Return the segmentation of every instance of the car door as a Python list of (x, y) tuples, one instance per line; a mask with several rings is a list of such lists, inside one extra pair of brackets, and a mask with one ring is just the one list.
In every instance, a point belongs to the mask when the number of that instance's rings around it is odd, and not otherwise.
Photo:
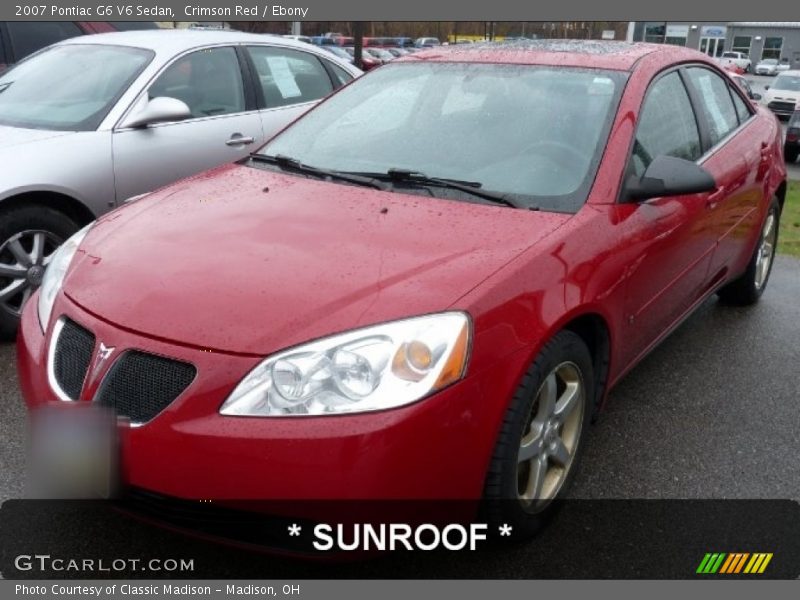
[(147, 127), (116, 129), (113, 136), (114, 168), (117, 201), (121, 201), (207, 169), (240, 159), (264, 142), (264, 137), (252, 89), (243, 75), (242, 60), (233, 46), (222, 46), (197, 50), (179, 57), (160, 73), (144, 93), (151, 99), (157, 97), (172, 97), (182, 101), (190, 108), (191, 116), (183, 121), (153, 124)]
[[(653, 343), (683, 315), (704, 289), (709, 263), (716, 241), (711, 214), (707, 206), (709, 194), (691, 194), (682, 196), (660, 197), (622, 206), (629, 231), (635, 232), (631, 238), (633, 260), (628, 268), (624, 308), (627, 326), (624, 346), (627, 360), (634, 360)], [(703, 153), (702, 134), (681, 71), (673, 70), (657, 78), (650, 86), (639, 114), (635, 138), (629, 162), (628, 175), (640, 177), (655, 156), (663, 155), (698, 161)]]
[(251, 45), (246, 48), (251, 64), (260, 109), (259, 114), (263, 131), (268, 139), (312, 107), (322, 98), (331, 93), (335, 87), (334, 81), (320, 59), (313, 53), (286, 47), (262, 45)]
[(686, 69), (688, 83), (693, 90), (698, 116), (708, 133), (710, 147), (701, 164), (715, 179), (717, 190), (708, 208), (712, 212), (716, 246), (709, 268), (710, 279), (720, 279), (736, 259), (749, 251), (750, 232), (756, 227), (755, 221), (769, 162), (769, 141), (763, 131), (753, 125), (752, 110), (727, 79), (709, 68), (697, 66)]

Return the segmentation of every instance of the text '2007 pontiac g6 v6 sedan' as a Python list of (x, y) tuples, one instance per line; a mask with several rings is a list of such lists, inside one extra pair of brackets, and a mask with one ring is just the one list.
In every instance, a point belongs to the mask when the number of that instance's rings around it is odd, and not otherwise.
[(127, 486), (171, 499), (474, 499), (491, 504), (490, 518), (532, 533), (566, 492), (576, 468), (589, 421), (622, 376), (711, 294), (736, 305), (756, 303), (769, 279), (786, 185), (779, 124), (771, 113), (751, 103), (732, 79), (702, 54), (682, 48), (642, 44), (549, 41), (426, 51), (375, 70), (340, 90), (244, 160), (174, 184), (100, 218), (64, 243), (50, 264), (41, 289), (24, 310), (18, 342), (21, 384), (28, 406), (97, 404), (112, 408), (133, 426), (123, 430), (122, 474)]

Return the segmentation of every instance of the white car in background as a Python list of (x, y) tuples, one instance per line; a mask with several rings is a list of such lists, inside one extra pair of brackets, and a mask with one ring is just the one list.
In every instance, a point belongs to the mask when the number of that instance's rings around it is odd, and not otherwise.
[(39, 51), (0, 75), (0, 329), (0, 338), (13, 337), (23, 305), (41, 283), (44, 270), (57, 247), (80, 228), (128, 199), (215, 166), (242, 159), (332, 91), (359, 75), (361, 70), (322, 49), (291, 39), (230, 31), (154, 30), (90, 35), (69, 39)]
[(800, 70), (789, 70), (778, 74), (775, 80), (771, 86), (766, 86), (766, 91), (764, 97), (764, 101), (769, 109), (779, 116), (790, 117), (798, 107), (800, 109)]
[(755, 70), (755, 74), (760, 75), (768, 75), (773, 76), (778, 74), (779, 68), (779, 61), (776, 59), (763, 59), (756, 65)]
[(733, 64), (746, 72), (751, 72), (752, 64), (750, 58), (745, 53), (732, 51), (723, 52), (723, 53), (719, 59), (719, 63), (724, 66), (727, 64)]

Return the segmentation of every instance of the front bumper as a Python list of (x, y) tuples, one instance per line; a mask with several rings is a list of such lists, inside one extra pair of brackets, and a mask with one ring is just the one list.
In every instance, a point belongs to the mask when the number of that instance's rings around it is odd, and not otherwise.
[[(505, 408), (528, 358), (520, 352), (424, 400), (402, 408), (366, 414), (299, 418), (258, 418), (221, 416), (217, 410), (234, 387), (263, 357), (235, 355), (184, 346), (131, 333), (85, 311), (61, 294), (53, 310), (54, 320), (62, 314), (94, 333), (98, 342), (117, 349), (117, 356), (127, 349), (136, 349), (190, 363), (197, 368), (197, 376), (187, 389), (155, 418), (140, 427), (119, 429), (122, 437), (121, 476), (124, 484), (176, 498), (228, 500), (303, 499), (473, 499), (481, 497), (486, 470)], [(34, 297), (24, 312), (18, 337), (18, 369), (23, 395), (29, 408), (59, 401), (47, 378), (47, 355), (51, 340), (40, 331)], [(79, 402), (91, 402), (100, 382), (86, 383)]]

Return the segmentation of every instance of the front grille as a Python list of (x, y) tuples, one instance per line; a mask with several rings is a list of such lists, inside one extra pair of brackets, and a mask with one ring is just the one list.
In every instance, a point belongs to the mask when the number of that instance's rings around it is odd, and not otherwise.
[(145, 423), (155, 417), (180, 395), (192, 382), (196, 374), (195, 367), (186, 363), (138, 351), (128, 351), (123, 354), (112, 367), (103, 382), (95, 398), (99, 404), (113, 408), (118, 415), (127, 417), (135, 424)]
[(57, 384), (68, 398), (78, 401), (95, 346), (95, 335), (68, 319), (63, 323), (56, 345), (53, 357), (53, 373)]
[(773, 101), (768, 104), (768, 108), (774, 111), (785, 112), (790, 113), (794, 111), (795, 107), (795, 103), (787, 101)]

